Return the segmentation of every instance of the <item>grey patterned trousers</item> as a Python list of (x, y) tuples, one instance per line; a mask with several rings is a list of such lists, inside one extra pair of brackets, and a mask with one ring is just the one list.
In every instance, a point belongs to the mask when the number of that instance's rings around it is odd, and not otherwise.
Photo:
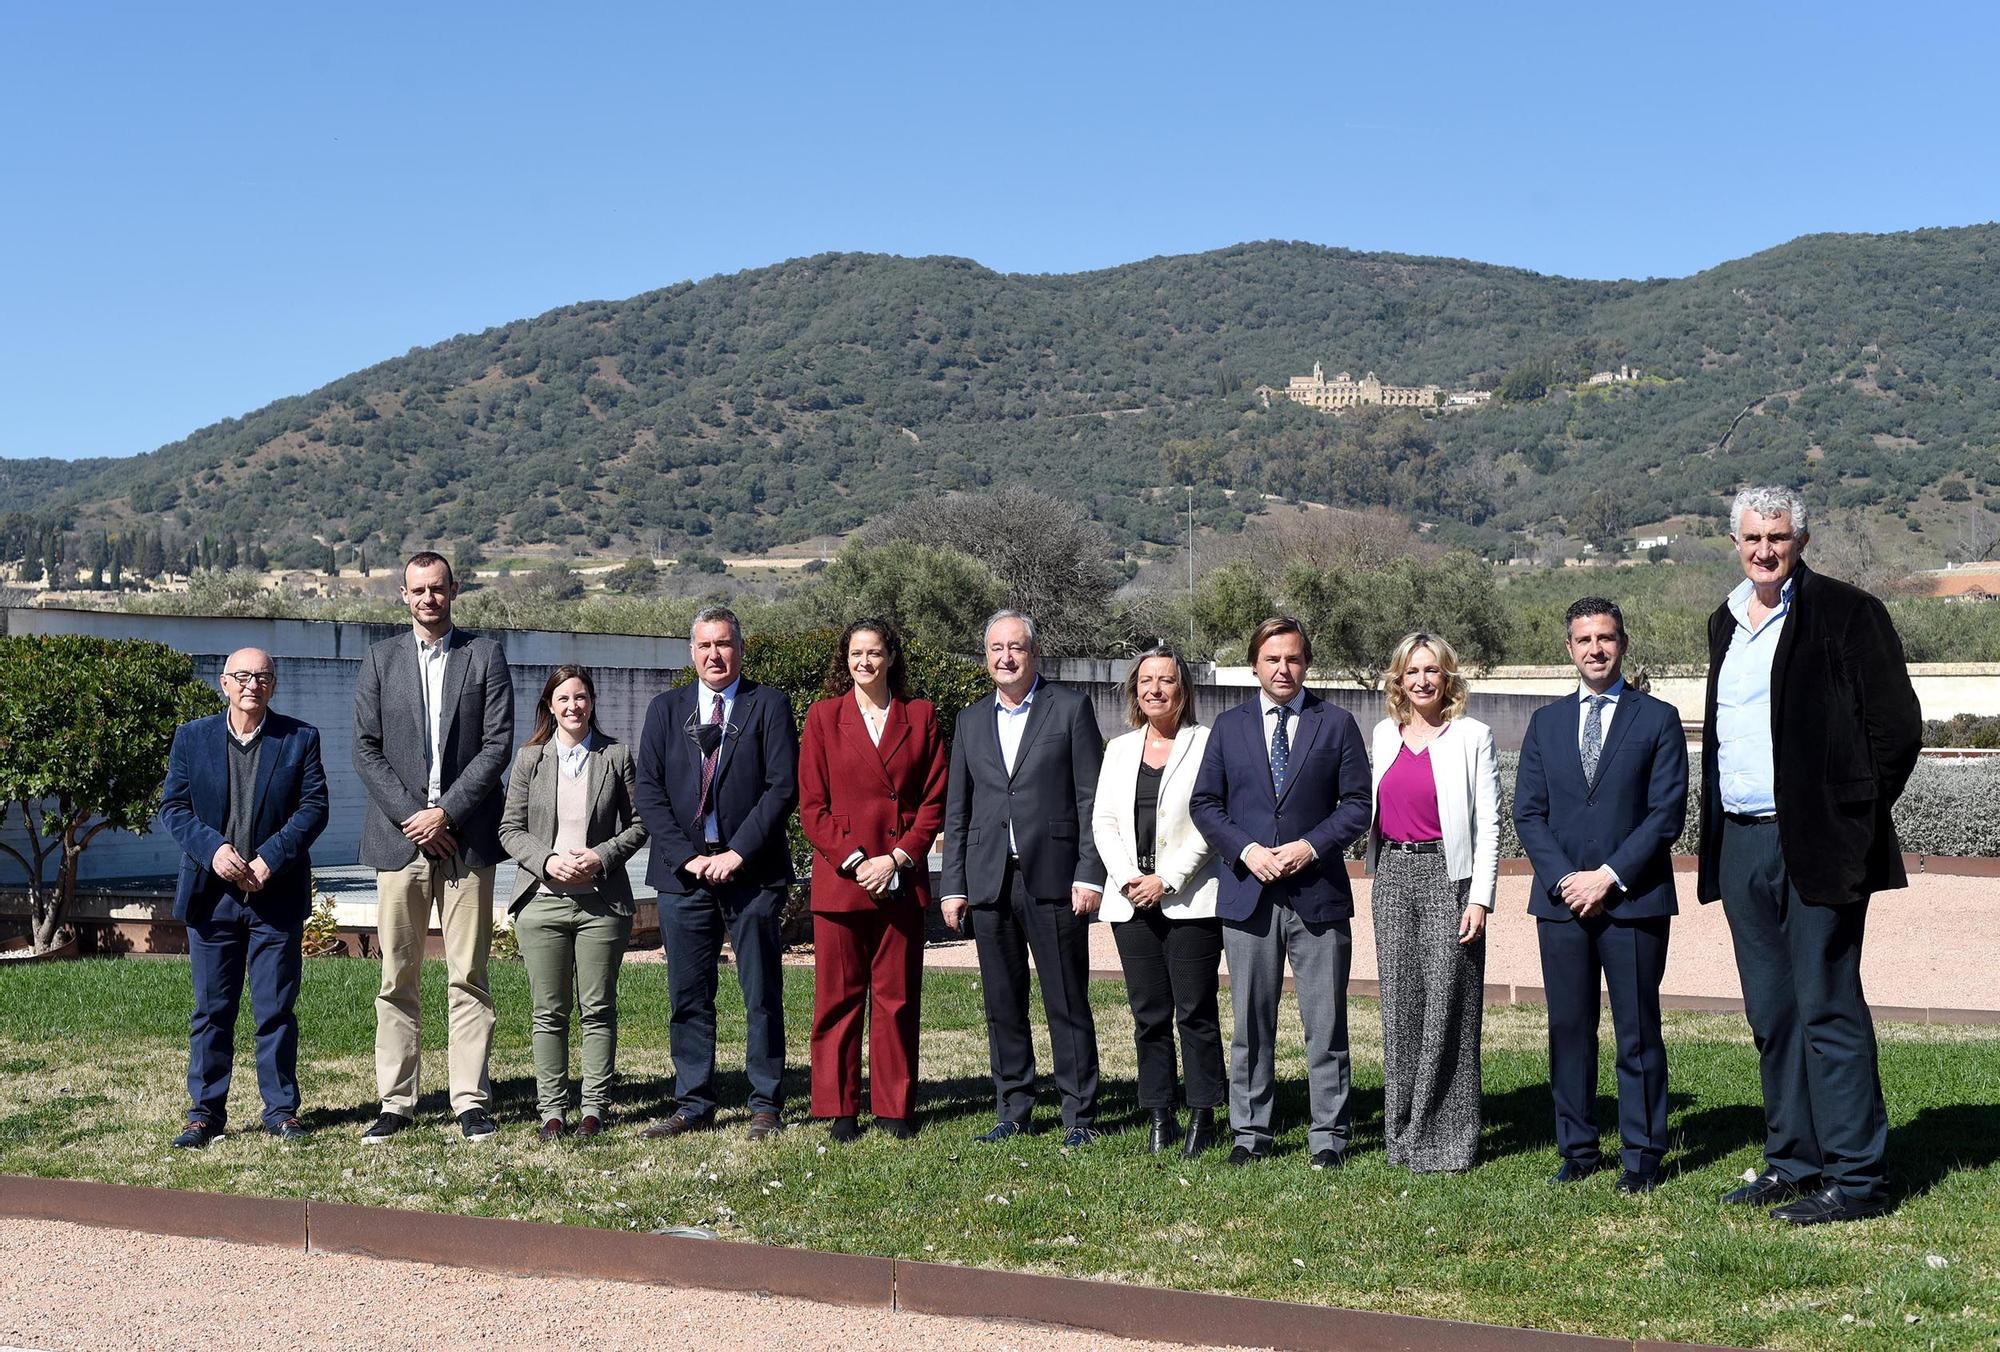
[(1383, 1027), (1385, 1143), (1389, 1160), (1417, 1172), (1462, 1171), (1475, 1163), (1480, 1129), (1480, 1039), (1483, 1011), (1484, 937), (1468, 946), (1458, 943), (1458, 925), (1465, 903), (1465, 885), (1449, 879), (1443, 855), (1382, 851), (1372, 897)]

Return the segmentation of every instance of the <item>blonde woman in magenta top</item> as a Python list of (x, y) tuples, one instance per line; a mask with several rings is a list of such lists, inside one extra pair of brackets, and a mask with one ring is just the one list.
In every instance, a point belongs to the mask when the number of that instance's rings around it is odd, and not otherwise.
[(1494, 904), (1499, 854), (1499, 785), (1494, 737), (1488, 726), (1465, 716), (1467, 690), (1454, 649), (1440, 636), (1414, 632), (1398, 643), (1383, 677), (1388, 715), (1373, 730), (1371, 753), (1376, 809), (1366, 857), (1374, 876), (1372, 907), (1381, 992), (1384, 1056), (1384, 1134), (1389, 1160), (1417, 1172), (1462, 1171), (1475, 1163), (1480, 1126), (1480, 1046), (1486, 922)]

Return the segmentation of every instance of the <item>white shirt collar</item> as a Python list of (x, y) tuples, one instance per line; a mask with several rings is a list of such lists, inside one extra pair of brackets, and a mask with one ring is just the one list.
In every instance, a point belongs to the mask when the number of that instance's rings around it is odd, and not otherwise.
[[(1259, 686), (1260, 717), (1268, 718), (1274, 710), (1280, 706)], [(1283, 706), (1295, 716), (1301, 714), (1305, 691), (1302, 687), (1299, 692)]]
[[(1626, 688), (1626, 681), (1621, 672), (1619, 679), (1610, 687), (1602, 692), (1603, 697), (1612, 705), (1616, 705)], [(1592, 696), (1592, 692), (1585, 686), (1580, 683), (1578, 689), (1578, 698), (1580, 702), (1586, 703)]]
[(996, 687), (994, 695), (994, 705), (1000, 714), (1018, 716), (1028, 711), (1042, 683), (1042, 679), (1038, 672), (1029, 690), (1017, 706), (1007, 705)]
[(427, 641), (420, 632), (413, 628), (412, 633), (416, 640), (420, 656), (433, 652), (449, 652), (450, 642), (455, 632), (455, 628), (447, 628), (435, 641)]
[(722, 700), (726, 709), (733, 704), (739, 692), (742, 679), (740, 673), (728, 686), (719, 691), (713, 691), (703, 683), (696, 681), (700, 694), (700, 707), (705, 715), (712, 707), (711, 701), (718, 699)]

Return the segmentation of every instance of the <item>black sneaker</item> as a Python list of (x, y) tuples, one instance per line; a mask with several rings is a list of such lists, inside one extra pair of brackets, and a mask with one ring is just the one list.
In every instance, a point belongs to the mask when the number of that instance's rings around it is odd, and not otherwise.
[(223, 1129), (204, 1116), (193, 1116), (188, 1119), (184, 1130), (170, 1142), (172, 1148), (197, 1150), (204, 1149), (223, 1134)]
[(497, 1134), (497, 1124), (490, 1114), (483, 1108), (473, 1108), (459, 1114), (458, 1118), (465, 1140), (470, 1142), (490, 1139)]
[(395, 1134), (411, 1125), (411, 1119), (401, 1114), (390, 1112), (385, 1110), (361, 1136), (361, 1142), (365, 1145), (378, 1145), (387, 1141)]

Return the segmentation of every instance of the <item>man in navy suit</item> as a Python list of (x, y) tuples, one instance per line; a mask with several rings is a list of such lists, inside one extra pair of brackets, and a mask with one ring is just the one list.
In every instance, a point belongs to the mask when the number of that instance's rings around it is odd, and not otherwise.
[(696, 613), (689, 638), (697, 681), (656, 696), (649, 705), (636, 757), (636, 808), (651, 838), (647, 882), (659, 891), (660, 926), (670, 985), (670, 1050), (675, 1070), (676, 1110), (640, 1134), (649, 1139), (669, 1138), (714, 1126), (715, 999), (723, 938), (729, 939), (747, 1014), (746, 1068), (750, 1085), (748, 1138), (761, 1142), (780, 1131), (785, 1051), (780, 916), (793, 877), (786, 825), (798, 802), (796, 727), (784, 692), (741, 677), (743, 638), (738, 618), (725, 607), (710, 607)]
[(302, 932), (311, 907), (312, 877), (308, 850), (328, 821), (328, 798), (316, 728), (268, 709), (277, 684), (271, 657), (249, 647), (229, 655), (220, 682), (229, 709), (180, 726), (172, 744), (159, 818), (184, 852), (172, 914), (187, 927), (194, 999), (188, 1079), (191, 1108), (175, 1147), (201, 1149), (224, 1132), (233, 1063), (234, 1033), (246, 970), (256, 1025), (256, 1062), (265, 1131), (287, 1141), (304, 1137), (296, 1072), (298, 1029), (294, 1008), (302, 971)]
[(1659, 999), (1676, 899), (1669, 849), (1684, 827), (1688, 781), (1686, 738), (1676, 708), (1628, 686), (1621, 672), (1628, 641), (1619, 607), (1603, 598), (1583, 598), (1566, 612), (1566, 648), (1582, 679), (1578, 694), (1541, 707), (1532, 718), (1521, 750), (1513, 813), (1517, 831), (1535, 872), (1528, 911), (1536, 918), (1548, 1008), (1550, 1074), (1561, 1163), (1554, 1182), (1576, 1182), (1603, 1167), (1593, 1109), (1597, 1088), (1600, 973), (1609, 991), (1615, 1034), (1622, 1172), (1615, 1187), (1633, 1196), (1657, 1187), (1667, 1142), (1667, 1068)]
[(1249, 643), (1249, 657), (1261, 688), (1258, 695), (1221, 714), (1215, 722), (1192, 795), (1191, 817), (1221, 862), (1219, 902), (1234, 1014), (1229, 1115), (1236, 1142), (1228, 1162), (1240, 1165), (1264, 1158), (1272, 1150), (1277, 1012), (1287, 957), (1292, 967), (1306, 1044), (1311, 1121), (1307, 1143), (1313, 1168), (1339, 1167), (1350, 1140), (1350, 1073), (1346, 1010), (1353, 903), (1343, 855), (1371, 822), (1371, 776), (1364, 745), (1352, 715), (1304, 690), (1312, 647), (1298, 621), (1280, 616), (1260, 623)]

